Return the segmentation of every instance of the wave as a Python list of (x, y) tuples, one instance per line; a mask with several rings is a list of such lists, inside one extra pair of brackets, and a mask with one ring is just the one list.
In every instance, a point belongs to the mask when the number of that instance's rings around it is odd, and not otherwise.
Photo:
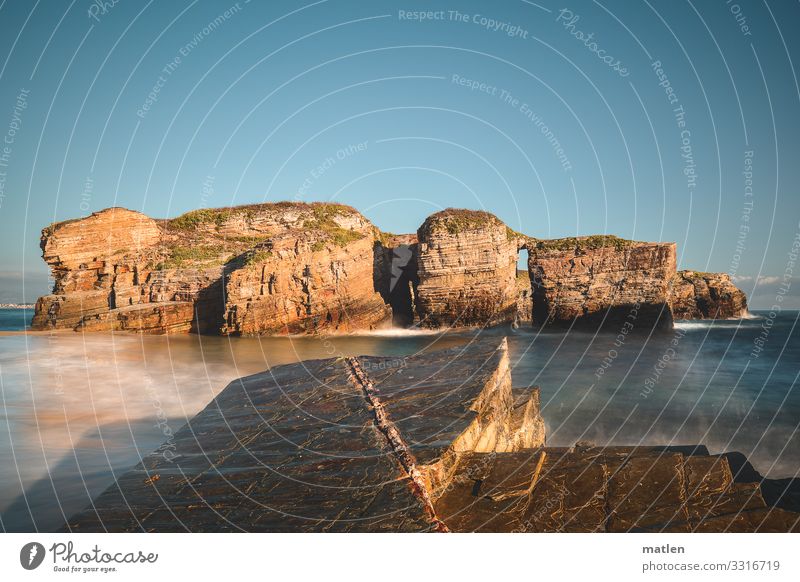
[(755, 327), (755, 321), (763, 319), (758, 316), (749, 316), (739, 319), (711, 320), (700, 320), (694, 321), (680, 320), (674, 321), (674, 328), (684, 330), (694, 330), (714, 328), (717, 329), (746, 329)]
[(386, 328), (370, 331), (356, 332), (348, 335), (356, 337), (364, 336), (367, 337), (403, 337), (426, 336), (439, 335), (446, 332), (448, 330), (438, 329), (402, 328)]

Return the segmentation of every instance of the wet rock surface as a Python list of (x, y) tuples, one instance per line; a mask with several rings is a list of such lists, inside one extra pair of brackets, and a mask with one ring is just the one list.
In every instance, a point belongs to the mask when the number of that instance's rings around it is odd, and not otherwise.
[(709, 455), (703, 448), (615, 447), (603, 448), (545, 448), (500, 455), (473, 454), (465, 456), (456, 474), (467, 476), (457, 480), (437, 501), (436, 512), (452, 531), (521, 532), (673, 532), (714, 531), (787, 532), (800, 530), (800, 513), (766, 505), (759, 483), (734, 483), (726, 457)]
[(512, 389), (507, 346), (504, 341), (473, 341), (466, 346), (403, 357), (367, 357), (315, 360), (280, 367), (233, 382), (192, 420), (64, 526), (69, 531), (457, 531), (796, 531), (800, 516), (782, 495), (783, 506), (774, 501), (779, 482), (763, 480), (741, 460), (732, 469), (729, 455), (711, 455), (702, 447), (624, 447), (598, 448), (584, 443), (571, 448), (547, 447), (537, 388)]

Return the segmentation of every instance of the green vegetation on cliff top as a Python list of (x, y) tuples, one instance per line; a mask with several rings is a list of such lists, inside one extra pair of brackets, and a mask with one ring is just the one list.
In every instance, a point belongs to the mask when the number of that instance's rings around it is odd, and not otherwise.
[(356, 210), (343, 204), (318, 202), (307, 203), (301, 202), (282, 201), (282, 202), (254, 204), (221, 208), (206, 208), (190, 211), (166, 222), (169, 227), (178, 230), (192, 230), (202, 225), (213, 225), (218, 229), (228, 220), (237, 216), (244, 215), (248, 220), (254, 217), (259, 213), (267, 213), (271, 211), (283, 211), (294, 208), (300, 210), (310, 208), (315, 216), (319, 214), (330, 216), (355, 214)]
[(230, 258), (226, 253), (225, 245), (217, 244), (212, 245), (203, 245), (185, 246), (177, 245), (170, 247), (168, 255), (154, 267), (157, 270), (176, 269), (188, 266), (197, 266), (201, 264), (207, 266), (224, 263)]
[(534, 249), (538, 250), (549, 251), (590, 250), (604, 248), (613, 248), (619, 251), (634, 245), (635, 241), (620, 238), (613, 235), (592, 235), (583, 237), (571, 237), (556, 239), (530, 239)]
[(513, 240), (522, 236), (514, 230), (506, 225), (494, 215), (485, 211), (465, 209), (448, 208), (427, 218), (422, 228), (426, 225), (432, 230), (443, 229), (453, 236), (460, 233), (482, 229), (491, 226), (505, 226), (507, 240)]
[[(350, 207), (342, 205), (332, 204), (320, 204), (312, 206), (312, 212), (313, 218), (303, 222), (303, 228), (307, 230), (322, 233), (332, 242), (338, 246), (343, 247), (352, 242), (364, 238), (364, 233), (357, 231), (341, 227), (334, 219), (338, 216), (347, 216), (352, 214), (356, 211)], [(316, 241), (312, 246), (312, 250), (319, 251), (324, 248), (324, 241)]]

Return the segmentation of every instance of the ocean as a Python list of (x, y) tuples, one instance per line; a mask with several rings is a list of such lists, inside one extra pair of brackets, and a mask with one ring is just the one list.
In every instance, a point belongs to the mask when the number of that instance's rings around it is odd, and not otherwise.
[(423, 349), (439, 349), (462, 344), (477, 336), (498, 340), (508, 336), (515, 387), (539, 386), (549, 445), (562, 446), (588, 440), (598, 445), (673, 444), (704, 444), (713, 452), (736, 450), (745, 454), (762, 474), (778, 479), (800, 474), (800, 391), (796, 385), (800, 371), (800, 312), (784, 312), (771, 319), (767, 313), (755, 312), (750, 320), (677, 322), (673, 331), (652, 336), (551, 332), (505, 327), (444, 334), (398, 330), (354, 336), (283, 338), (228, 338), (204, 336), (142, 336), (126, 334), (20, 333), (30, 319), (31, 311), (1, 309), (0, 318), (0, 434), (0, 528), (9, 531), (50, 531), (60, 526), (68, 516), (85, 507), (118, 476), (167, 439), (232, 380), (274, 366), (310, 358), (362, 354), (407, 355)]

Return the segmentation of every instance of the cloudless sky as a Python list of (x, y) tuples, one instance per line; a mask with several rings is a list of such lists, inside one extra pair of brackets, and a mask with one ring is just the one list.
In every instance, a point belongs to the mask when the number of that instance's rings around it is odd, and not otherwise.
[[(549, 1), (411, 2), (321, 0), (316, 2), (113, 2), (8, 0), (0, 4), (0, 137), (6, 162), (0, 165), (0, 300), (32, 301), (46, 290), (47, 269), (40, 257), (39, 234), (44, 225), (113, 206), (124, 206), (157, 217), (171, 217), (192, 209), (281, 200), (336, 200), (355, 206), (384, 231), (414, 232), (428, 214), (449, 206), (489, 210), (516, 229), (538, 238), (609, 233), (627, 238), (678, 242), (679, 267), (732, 273), (758, 306), (771, 304), (771, 281), (784, 275), (800, 217), (799, 177), (800, 95), (794, 64), (800, 62), (795, 28), (800, 12), (797, 2), (601, 1), (562, 4)], [(752, 197), (745, 196), (746, 152), (752, 152)], [(435, 19), (418, 21), (408, 13), (436, 10)], [(666, 82), (675, 93), (670, 104)]]

